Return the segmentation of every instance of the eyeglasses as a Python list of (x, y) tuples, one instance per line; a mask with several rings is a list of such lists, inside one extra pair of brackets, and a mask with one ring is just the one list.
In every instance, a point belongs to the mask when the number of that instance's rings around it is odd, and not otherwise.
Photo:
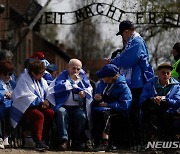
[(12, 76), (12, 72), (6, 72), (8, 73), (3, 73), (4, 76), (8, 76), (6, 75), (11, 76)]

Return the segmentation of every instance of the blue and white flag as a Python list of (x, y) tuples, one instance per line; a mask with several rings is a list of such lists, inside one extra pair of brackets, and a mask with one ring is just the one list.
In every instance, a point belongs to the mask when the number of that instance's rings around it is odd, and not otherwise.
[(79, 74), (81, 79), (83, 79), (77, 84), (75, 84), (69, 80), (69, 75), (67, 70), (64, 70), (64, 71), (60, 73), (58, 77), (51, 83), (48, 89), (47, 97), (48, 101), (49, 101), (55, 106), (54, 110), (56, 110), (62, 106), (66, 101), (71, 91), (72, 90), (76, 90), (77, 92), (84, 91), (86, 96), (86, 112), (89, 124), (89, 128), (90, 130), (92, 126), (91, 121), (91, 111), (92, 93), (92, 87), (88, 78), (84, 71), (85, 70), (81, 70), (80, 74)]
[(44, 100), (46, 96), (48, 86), (46, 80), (45, 80), (42, 78), (37, 82), (30, 76), (27, 70), (25, 70), (21, 75), (13, 92), (12, 96), (13, 102), (10, 112), (11, 123), (14, 129), (16, 127), (18, 123), (21, 119), (24, 113), (34, 100), (38, 99), (37, 98), (43, 101), (45, 101)]
[(54, 79), (54, 78), (46, 69), (43, 76), (43, 78), (47, 81), (48, 85), (50, 85)]

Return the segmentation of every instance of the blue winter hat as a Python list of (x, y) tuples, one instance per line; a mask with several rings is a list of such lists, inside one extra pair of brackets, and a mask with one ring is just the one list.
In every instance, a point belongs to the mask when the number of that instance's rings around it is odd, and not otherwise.
[(112, 64), (106, 64), (105, 66), (100, 69), (102, 70), (97, 71), (96, 74), (99, 78), (112, 77), (114, 77), (117, 73), (119, 70), (116, 65)]
[(51, 64), (49, 65), (48, 65), (46, 69), (52, 71), (57, 71), (57, 66), (55, 64)]

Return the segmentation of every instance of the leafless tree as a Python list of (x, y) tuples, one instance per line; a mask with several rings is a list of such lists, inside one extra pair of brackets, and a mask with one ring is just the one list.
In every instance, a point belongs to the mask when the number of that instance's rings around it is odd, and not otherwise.
[[(76, 54), (82, 61), (84, 67), (91, 70), (91, 67), (88, 62), (98, 58), (99, 59), (103, 59), (103, 57), (108, 55), (108, 46), (112, 46), (112, 43), (110, 42), (103, 42), (103, 41), (100, 29), (101, 29), (99, 22), (98, 23), (99, 17), (98, 20), (95, 16), (95, 18), (89, 18), (79, 23), (72, 26), (71, 27), (70, 33), (67, 35), (69, 36), (68, 41), (69, 39), (68, 43), (69, 47), (73, 48), (76, 53)], [(78, 0), (80, 1), (76, 1), (76, 8), (81, 8), (86, 5), (95, 2), (92, 0), (88, 1), (84, 1)]]

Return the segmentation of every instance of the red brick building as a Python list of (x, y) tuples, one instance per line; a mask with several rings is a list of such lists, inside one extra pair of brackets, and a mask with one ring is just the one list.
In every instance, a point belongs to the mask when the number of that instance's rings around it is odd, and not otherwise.
[[(13, 59), (15, 67), (15, 72), (17, 75), (23, 70), (24, 66), (24, 60), (33, 54), (34, 52), (39, 51), (43, 51), (45, 55), (45, 58), (51, 63), (55, 63), (58, 67), (60, 72), (61, 71), (65, 69), (70, 58), (70, 57), (60, 50), (60, 48), (41, 37), (35, 29), (29, 31), (29, 32), (24, 39), (23, 36), (26, 31), (28, 26), (32, 21), (32, 20), (30, 22), (28, 17), (27, 19), (27, 11), (30, 5), (33, 1), (34, 0), (1, 0), (0, 3), (4, 5), (6, 7), (5, 8), (4, 12), (0, 14), (0, 50), (3, 49), (10, 49), (8, 50), (14, 51), (14, 59)], [(19, 41), (21, 43), (20, 44), (17, 49), (18, 50), (13, 50), (16, 48), (14, 48)], [(33, 15), (32, 19), (35, 17)]]

